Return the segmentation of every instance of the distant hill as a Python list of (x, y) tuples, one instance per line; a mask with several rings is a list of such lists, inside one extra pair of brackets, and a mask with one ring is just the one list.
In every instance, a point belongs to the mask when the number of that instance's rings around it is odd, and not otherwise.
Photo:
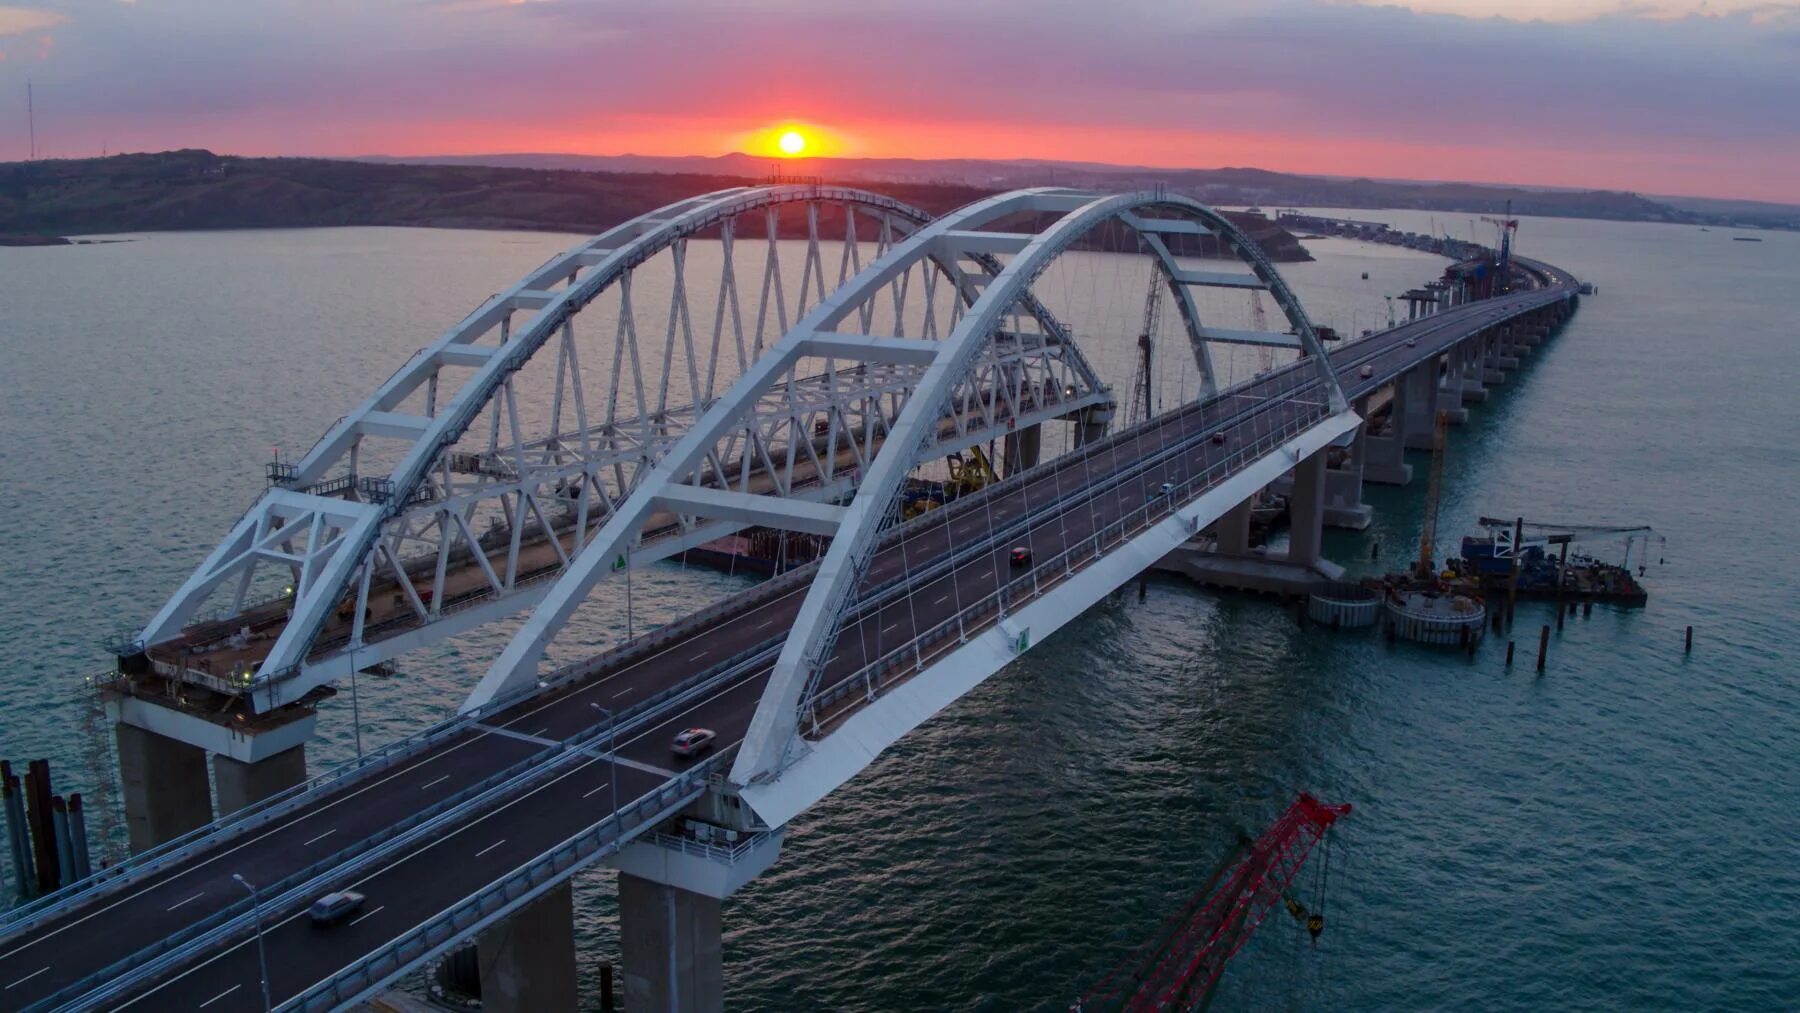
[[(161, 153), (120, 155), (98, 159), (0, 163), (0, 235), (19, 237), (171, 230), (372, 225), (544, 230), (597, 233), (642, 213), (693, 195), (758, 182), (755, 177), (718, 172), (618, 172), (564, 168), (423, 164), (292, 158), (242, 158), (191, 149)], [(994, 192), (998, 188), (961, 182), (883, 181), (881, 192), (936, 215)], [(1292, 235), (1262, 216), (1238, 216), (1239, 222), (1273, 259), (1287, 261), (1311, 259)], [(739, 164), (714, 160), (679, 160), (702, 169)], [(839, 234), (822, 218), (824, 234)]]
[[(1717, 225), (1737, 221), (1768, 227), (1800, 228), (1800, 208), (1692, 199), (1650, 198), (1627, 192), (1297, 175), (1252, 168), (1182, 169), (1039, 160), (816, 158), (781, 162), (782, 171), (869, 183), (911, 182), (974, 186), (996, 190), (1033, 185), (1061, 185), (1119, 189), (1162, 185), (1219, 204), (1408, 209), (1469, 213), (1499, 213), (1511, 202), (1514, 214)], [(738, 152), (719, 156), (600, 156), (542, 153), (505, 154), (405, 157), (372, 156), (364, 160), (384, 164), (478, 165), (618, 172), (691, 173), (767, 176), (775, 161)]]

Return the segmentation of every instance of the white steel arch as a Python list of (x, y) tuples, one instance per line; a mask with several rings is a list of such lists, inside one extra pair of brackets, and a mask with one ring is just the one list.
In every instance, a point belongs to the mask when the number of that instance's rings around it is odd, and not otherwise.
[[(249, 697), (259, 712), (294, 701), (341, 672), (303, 672), (301, 664), (334, 610), (356, 591), (354, 640), (361, 637), (370, 575), (381, 562), (404, 574), (396, 546), (416, 533), (407, 525), (413, 514), (429, 513), (438, 475), (449, 485), (451, 447), (487, 411), (497, 435), (507, 414), (516, 438), (520, 429), (511, 378), (540, 351), (558, 348), (557, 417), (563, 413), (561, 375), (575, 368), (571, 321), (602, 293), (621, 285), (628, 307), (631, 271), (654, 255), (672, 248), (679, 263), (688, 237), (751, 212), (767, 211), (771, 259), (776, 237), (775, 208), (806, 202), (813, 234), (796, 307), (825, 294), (825, 270), (817, 251), (817, 206), (842, 204), (853, 239), (845, 249), (846, 273), (855, 254), (853, 209), (882, 222), (881, 251), (930, 216), (892, 198), (849, 188), (782, 184), (722, 190), (661, 207), (578, 244), (496, 295), (409, 360), (357, 409), (337, 422), (300, 461), (270, 467), (271, 487), (121, 653), (140, 651), (178, 635), (216, 592), (236, 588), (227, 615), (241, 610), (257, 566), (285, 568), (291, 584), (291, 612), (266, 657), (251, 672), (207, 679), (199, 671), (179, 673), (212, 689)], [(659, 411), (633, 420), (588, 420), (539, 447), (514, 440), (516, 462), (500, 461), (516, 486), (532, 452), (569, 470), (584, 531), (590, 508), (597, 514), (613, 505), (589, 502), (590, 471), (617, 467), (622, 491), (648, 471), (680, 428), (682, 412), (697, 418), (706, 405), (670, 406), (666, 358)], [(466, 518), (438, 508), (439, 582), (450, 547), (458, 538), (496, 590), (511, 590), (517, 576), (510, 561), (502, 574), (489, 565)], [(358, 451), (367, 437), (398, 441), (405, 448), (391, 469), (371, 475), (359, 471)], [(518, 555), (518, 532), (532, 524), (552, 527), (543, 506), (522, 486), (514, 491), (512, 560)], [(787, 328), (786, 299), (779, 272), (763, 279), (762, 302), (776, 307), (778, 331)], [(592, 442), (614, 437), (636, 474), (627, 475), (623, 461), (595, 460)], [(407, 578), (398, 583), (421, 618), (437, 616)], [(716, 366), (727, 301), (721, 288), (713, 351)], [(911, 377), (897, 374), (882, 380), (893, 398), (910, 386)], [(439, 391), (440, 375), (469, 371), (454, 391)], [(693, 343), (685, 299), (679, 292), (681, 337)], [(714, 377), (702, 384), (695, 374), (694, 399), (704, 402)], [(677, 339), (677, 312), (670, 310), (670, 348)], [(567, 562), (567, 551), (554, 536), (548, 543)], [(493, 462), (473, 461), (465, 467), (477, 471)], [(579, 438), (583, 454), (565, 446)], [(746, 358), (740, 326), (738, 357)], [(738, 313), (734, 287), (730, 312)]]
[[(907, 474), (920, 462), (927, 435), (925, 426), (978, 349), (989, 340), (1005, 315), (1056, 257), (1100, 225), (1116, 217), (1144, 237), (1178, 294), (1178, 303), (1203, 371), (1212, 379), (1205, 344), (1212, 340), (1263, 343), (1268, 335), (1207, 329), (1178, 289), (1189, 284), (1269, 289), (1293, 328), (1292, 339), (1314, 363), (1334, 414), (1346, 410), (1346, 401), (1324, 348), (1299, 303), (1259, 247), (1224, 216), (1195, 200), (1157, 192), (1092, 197), (1068, 191), (1036, 190), (1005, 195), (932, 223), (826, 302), (837, 305), (855, 302), (860, 286), (936, 242), (960, 242), (947, 237), (977, 235), (979, 226), (1019, 210), (1068, 212), (1024, 245), (945, 339), (849, 506), (838, 520), (837, 533), (787, 637), (734, 765), (730, 779), (742, 785), (777, 776), (799, 740), (799, 705), (809, 683), (830, 655), (837, 627), (877, 545), (883, 521)], [(1218, 236), (1253, 269), (1254, 276), (1180, 270), (1159, 237), (1199, 229)], [(797, 331), (831, 322), (827, 304), (797, 327)]]
[[(1220, 214), (1190, 199), (1154, 193), (1107, 197), (1053, 187), (1008, 193), (971, 205), (921, 229), (894, 247), (808, 313), (689, 430), (572, 564), (500, 656), (465, 705), (467, 711), (534, 679), (546, 647), (588, 594), (628, 555), (647, 518), (658, 508), (703, 511), (835, 536), (741, 755), (733, 777), (742, 780), (775, 770), (794, 735), (798, 700), (814, 663), (875, 543), (888, 505), (908, 471), (940, 443), (936, 420), (955, 411), (950, 399), (1009, 315), (1022, 305), (1037, 307), (1030, 285), (1054, 258), (1101, 223), (1117, 218), (1143, 237), (1182, 307), (1183, 321), (1209, 384), (1213, 381), (1207, 348), (1213, 342), (1248, 342), (1296, 347), (1313, 358), (1336, 407), (1343, 401), (1319, 340), (1294, 297), (1254, 242)], [(812, 354), (871, 363), (906, 362), (923, 366), (915, 396), (908, 398), (848, 508), (775, 506), (762, 497), (723, 496), (702, 488), (707, 446), (739, 424), (742, 416), (797, 361)], [(928, 260), (943, 264), (963, 289), (976, 289), (954, 327), (942, 338), (869, 335), (866, 307), (917, 265)], [(1286, 335), (1207, 328), (1183, 291), (1193, 285), (1268, 289), (1286, 315), (1292, 331)], [(1216, 236), (1252, 268), (1251, 274), (1189, 271), (1179, 266), (1162, 239), (1164, 235)], [(1042, 234), (995, 231), (986, 227), (1007, 218), (1033, 213), (1063, 216)], [(981, 277), (962, 276), (957, 263), (998, 254), (1012, 258), (1001, 270), (991, 262)], [(864, 333), (844, 333), (839, 328), (861, 324)]]

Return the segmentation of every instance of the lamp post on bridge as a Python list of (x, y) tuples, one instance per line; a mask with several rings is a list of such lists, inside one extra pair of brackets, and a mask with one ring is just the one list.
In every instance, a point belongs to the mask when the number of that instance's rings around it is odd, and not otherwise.
[(259, 894), (256, 887), (239, 874), (233, 873), (231, 877), (248, 890), (252, 898), (255, 923), (260, 977), (265, 1013), (269, 1013), (272, 1009), (269, 980), (264, 946)]
[(616, 717), (614, 712), (595, 702), (590, 702), (590, 707), (605, 715), (608, 723), (608, 758), (610, 799), (616, 819), (618, 808), (617, 784)]

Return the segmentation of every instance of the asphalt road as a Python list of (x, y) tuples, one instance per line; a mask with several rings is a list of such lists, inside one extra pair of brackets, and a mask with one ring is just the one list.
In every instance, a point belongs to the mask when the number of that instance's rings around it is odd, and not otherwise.
[[(334, 787), (268, 824), (232, 837), (124, 889), (0, 943), (0, 1009), (23, 1009), (193, 923), (245, 899), (234, 873), (258, 884), (273, 883), (509, 766), (605, 721), (600, 711), (629, 707), (757, 645), (779, 642), (799, 608), (804, 586), (727, 618), (653, 655), (618, 665), (577, 684), (528, 700), (390, 769)], [(1026, 477), (990, 488), (981, 508), (954, 514), (883, 547), (869, 568), (865, 589), (930, 565), (955, 548), (980, 547), (958, 567), (844, 627), (820, 684), (828, 688), (1016, 577), (1007, 557), (1012, 546), (1028, 545), (1038, 561), (1053, 557), (1128, 512), (1142, 510), (1161, 484), (1200, 472), (1271, 425), (1323, 411), (1310, 403), (1284, 402), (1246, 422), (1252, 410), (1314, 382), (1311, 367), (1300, 363), (1262, 376), (1245, 390), (1165, 416), (1153, 425), (1068, 456)], [(323, 876), (315, 893), (350, 886), (370, 898), (360, 913), (332, 930), (315, 929), (302, 910), (269, 912), (263, 925), (272, 997), (280, 1004), (605, 817), (612, 811), (615, 778), (621, 805), (647, 793), (687, 765), (668, 751), (674, 732), (696, 724), (717, 730), (721, 750), (742, 740), (768, 672), (752, 672), (697, 702), (661, 714), (616, 745), (617, 760), (582, 756), (565, 759), (556, 776), (462, 818), (378, 868), (347, 879)], [(1469, 304), (1339, 348), (1331, 357), (1352, 400), (1491, 323), (1556, 298), (1538, 291)], [(247, 933), (132, 997), (128, 1005), (146, 1009), (259, 1010), (262, 1006), (255, 937)], [(1051, 505), (1159, 454), (1158, 466), (1102, 494), (1053, 510)], [(991, 528), (1027, 516), (1030, 530), (1016, 537), (994, 539)], [(1222, 445), (1208, 438), (1219, 427), (1228, 434)], [(1365, 362), (1374, 368), (1367, 381), (1356, 375)]]

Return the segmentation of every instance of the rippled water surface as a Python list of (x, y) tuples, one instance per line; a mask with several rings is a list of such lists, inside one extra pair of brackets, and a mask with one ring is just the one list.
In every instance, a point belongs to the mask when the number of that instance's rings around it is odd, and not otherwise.
[[(1474, 661), (1296, 626), (1285, 609), (1157, 579), (1095, 608), (916, 733), (793, 826), (782, 861), (726, 905), (729, 1005), (746, 1009), (1051, 1009), (1101, 976), (1209, 872), (1240, 830), (1260, 831), (1300, 788), (1356, 805), (1332, 852), (1327, 931), (1315, 947), (1284, 915), (1272, 919), (1224, 976), (1219, 1009), (1783, 1008), (1799, 988), (1800, 739), (1796, 565), (1800, 360), (1794, 341), (1800, 235), (1769, 234), (1760, 245), (1669, 226), (1526, 220), (1520, 249), (1600, 284), (1563, 334), (1452, 435), (1440, 535), (1449, 546), (1481, 515), (1652, 524), (1670, 540), (1642, 611), (1600, 608), (1552, 636), (1547, 674), (1502, 667), (1503, 643), (1488, 642)], [(63, 789), (94, 791), (105, 737), (83, 735), (79, 677), (105, 666), (104, 639), (145, 619), (257, 493), (270, 447), (303, 448), (421, 343), (571, 240), (549, 235), (380, 229), (156, 235), (104, 246), (0, 251), (0, 756), (53, 758)], [(1354, 333), (1386, 315), (1380, 297), (1435, 275), (1441, 260), (1331, 240), (1311, 244), (1322, 259), (1285, 270), (1316, 319)], [(365, 746), (408, 732), (452, 707), (507, 631), (474, 634), (358, 691)], [(1358, 570), (1400, 561), (1417, 538), (1421, 488), (1370, 490), (1376, 521), (1366, 533), (1329, 535), (1328, 551)], [(745, 581), (668, 567), (638, 577), (640, 622), (674, 616)], [(593, 873), (581, 885), (584, 975), (618, 951), (609, 877)], [(350, 700), (329, 702), (312, 767), (351, 755)], [(599, 607), (576, 638), (595, 646), (618, 636), (619, 617)], [(1550, 619), (1547, 608), (1521, 606), (1520, 635)], [(1424, 214), (1356, 212), (1424, 230)]]

